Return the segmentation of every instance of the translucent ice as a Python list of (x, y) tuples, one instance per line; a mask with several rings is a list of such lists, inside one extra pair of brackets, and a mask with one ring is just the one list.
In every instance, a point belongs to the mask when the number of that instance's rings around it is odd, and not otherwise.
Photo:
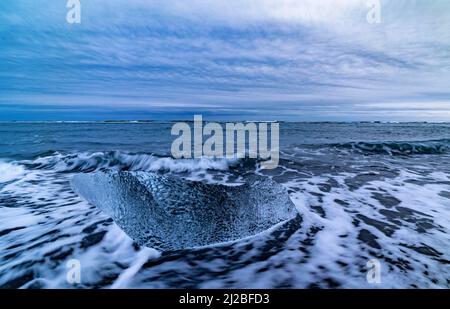
[(269, 179), (258, 178), (240, 186), (229, 186), (189, 181), (175, 177), (145, 172), (122, 172), (106, 173), (100, 172), (89, 174), (79, 174), (73, 177), (72, 186), (76, 192), (108, 215), (135, 241), (139, 244), (163, 250), (173, 250), (195, 247), (236, 240), (255, 235), (280, 223), (296, 217), (298, 214), (285, 189), (280, 185)]

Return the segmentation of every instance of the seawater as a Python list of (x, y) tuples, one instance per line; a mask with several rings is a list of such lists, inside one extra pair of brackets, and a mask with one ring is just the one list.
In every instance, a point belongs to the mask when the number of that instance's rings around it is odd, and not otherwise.
[[(273, 170), (262, 170), (257, 160), (211, 159), (174, 160), (170, 155), (172, 122), (120, 123), (57, 123), (53, 122), (13, 123), (0, 123), (0, 286), (6, 288), (97, 288), (120, 287), (155, 288), (408, 288), (450, 288), (450, 124), (408, 123), (280, 123), (280, 166)], [(137, 244), (104, 213), (78, 196), (71, 188), (70, 182), (74, 175), (104, 171), (154, 172), (193, 181), (234, 186), (245, 183), (253, 176), (266, 177), (284, 186), (302, 219), (234, 243), (175, 251), (163, 252)], [(72, 259), (80, 260), (82, 283), (74, 285), (66, 282), (67, 262)], [(381, 283), (376, 285), (366, 282), (367, 263), (371, 258), (381, 262)]]

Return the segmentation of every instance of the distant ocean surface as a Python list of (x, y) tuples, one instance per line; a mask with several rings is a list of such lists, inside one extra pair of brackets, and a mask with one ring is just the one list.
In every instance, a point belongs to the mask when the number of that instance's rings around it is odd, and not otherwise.
[[(231, 160), (221, 159), (175, 160), (170, 157), (172, 122), (105, 123), (7, 122), (0, 125), (0, 288), (107, 288), (112, 287), (135, 288), (450, 288), (450, 124), (412, 123), (280, 123), (281, 166), (274, 170), (260, 170), (258, 160)], [(301, 216), (301, 220), (237, 242), (162, 253), (154, 249), (137, 245), (104, 213), (78, 196), (71, 187), (70, 181), (74, 175), (99, 171), (156, 172), (190, 180), (235, 185), (255, 175), (269, 178), (285, 187)], [(81, 262), (81, 284), (73, 285), (66, 282), (67, 262), (75, 258)], [(367, 261), (375, 259), (381, 263), (381, 284), (372, 284), (366, 281)]]

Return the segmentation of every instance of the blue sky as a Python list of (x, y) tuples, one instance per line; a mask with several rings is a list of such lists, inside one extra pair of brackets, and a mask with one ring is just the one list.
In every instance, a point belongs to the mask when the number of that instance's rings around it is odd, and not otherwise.
[(67, 24), (67, 0), (16, 0), (0, 2), (0, 120), (84, 120), (107, 119), (192, 119), (193, 114), (202, 114), (212, 119), (328, 121), (333, 120), (450, 121), (450, 2), (446, 0), (381, 0), (381, 24), (367, 23), (367, 0), (229, 0), (225, 1), (183, 0), (146, 1), (142, 0), (81, 0), (81, 24)]

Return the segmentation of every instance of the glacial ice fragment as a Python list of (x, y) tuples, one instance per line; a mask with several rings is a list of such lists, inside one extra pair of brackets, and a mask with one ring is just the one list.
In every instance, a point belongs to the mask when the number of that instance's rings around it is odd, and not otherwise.
[(100, 172), (89, 174), (79, 174), (73, 177), (72, 186), (76, 192), (109, 216), (138, 244), (162, 250), (175, 250), (231, 241), (255, 235), (268, 229), (279, 223), (295, 218), (298, 214), (286, 191), (282, 186), (267, 178), (258, 178), (238, 186), (230, 186), (185, 180), (177, 177), (145, 172)]

